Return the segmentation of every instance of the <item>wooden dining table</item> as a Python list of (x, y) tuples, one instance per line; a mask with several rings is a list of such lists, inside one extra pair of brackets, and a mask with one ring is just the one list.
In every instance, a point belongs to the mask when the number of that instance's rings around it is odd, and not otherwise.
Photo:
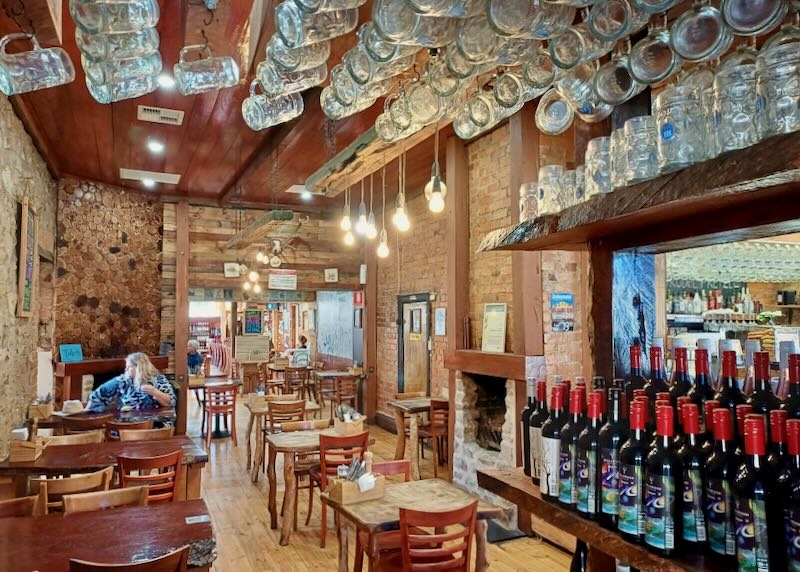
[(386, 405), (393, 408), (397, 435), (395, 455), (396, 460), (403, 459), (405, 454), (405, 417), (409, 416), (410, 420), (409, 425), (410, 457), (412, 478), (416, 481), (420, 479), (419, 465), (418, 461), (419, 457), (419, 414), (430, 411), (431, 397), (389, 401)]
[[(111, 411), (93, 413), (95, 412), (76, 413), (67, 417), (81, 419), (93, 419), (105, 417), (110, 413), (114, 413), (114, 421), (119, 423), (130, 422), (137, 422), (147, 420), (153, 420), (155, 424), (162, 423), (170, 423), (174, 424), (176, 417), (175, 409), (171, 407), (147, 409), (136, 409), (128, 411), (122, 411), (118, 409)], [(63, 434), (63, 423), (66, 416), (62, 415), (53, 414), (45, 418), (40, 418), (36, 419), (37, 427), (41, 429), (53, 429), (53, 434), (58, 435)], [(30, 427), (33, 423), (34, 419), (28, 419), (26, 424)]]
[(202, 470), (208, 460), (208, 454), (189, 437), (184, 435), (167, 439), (148, 441), (112, 441), (93, 444), (65, 445), (54, 445), (45, 447), (40, 457), (34, 461), (12, 462), (7, 459), (0, 463), (0, 476), (13, 476), (15, 485), (15, 495), (18, 497), (27, 495), (29, 477), (39, 475), (60, 475), (89, 472), (116, 465), (118, 456), (146, 457), (161, 456), (182, 448), (183, 453), (182, 468), (178, 476), (179, 483), (176, 498), (180, 500), (200, 498)]
[(182, 502), (163, 503), (142, 507), (128, 507), (69, 514), (58, 513), (37, 517), (0, 518), (0, 570), (7, 572), (68, 572), (71, 558), (103, 563), (132, 563), (161, 556), (185, 545), (189, 546), (189, 568), (196, 570), (209, 570), (216, 557), (216, 542), (208, 508), (204, 500), (199, 499)]
[(375, 535), (380, 532), (399, 529), (399, 512), (400, 508), (432, 512), (448, 511), (460, 508), (478, 499), (477, 518), (475, 534), (476, 560), (475, 571), (482, 572), (488, 568), (487, 537), (488, 520), (503, 516), (503, 510), (482, 500), (447, 481), (439, 479), (426, 479), (386, 485), (384, 496), (378, 499), (347, 505), (336, 502), (325, 493), (321, 495), (322, 501), (332, 508), (338, 515), (337, 535), (339, 542), (339, 572), (348, 572), (348, 538), (347, 527), (349, 522), (358, 531), (366, 532), (369, 536), (369, 543), (364, 548), (371, 562), (375, 562), (378, 555), (378, 546), (375, 540)]
[(276, 460), (278, 453), (283, 453), (284, 464), (283, 468), (285, 488), (284, 495), (285, 499), (281, 529), (280, 546), (287, 546), (294, 528), (296, 483), (294, 473), (296, 455), (313, 453), (320, 450), (320, 435), (338, 435), (333, 428), (319, 430), (312, 430), (272, 434), (265, 436), (268, 449), (268, 458), (267, 471), (269, 487), (268, 507), (270, 515), (270, 524), (272, 529), (278, 529)]

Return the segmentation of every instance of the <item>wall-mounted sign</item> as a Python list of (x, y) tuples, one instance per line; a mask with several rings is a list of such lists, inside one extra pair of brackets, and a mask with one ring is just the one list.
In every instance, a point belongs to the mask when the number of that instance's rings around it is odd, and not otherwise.
[(505, 340), (506, 328), (507, 304), (503, 303), (489, 303), (484, 305), (484, 312), (481, 351), (488, 352), (499, 352), (501, 353), (505, 351)]
[(437, 307), (434, 311), (434, 336), (446, 336), (446, 307)]
[(364, 307), (364, 291), (353, 291), (353, 303), (354, 307)]
[(26, 197), (22, 202), (20, 218), (18, 250), (18, 286), (17, 317), (27, 317), (31, 315), (34, 302), (34, 288), (38, 262), (38, 238), (36, 212), (30, 205), (29, 201)]
[(270, 302), (314, 302), (316, 299), (316, 293), (312, 291), (267, 290), (262, 296), (262, 300)]
[(297, 270), (288, 270), (272, 269), (269, 271), (268, 282), (268, 289), (273, 290), (297, 290)]
[(324, 270), (324, 281), (327, 283), (335, 283), (339, 281), (338, 268), (329, 268)]
[(570, 293), (551, 293), (551, 300), (552, 332), (560, 332), (573, 331), (575, 314), (574, 305), (574, 296)]
[(82, 348), (80, 344), (61, 344), (59, 347), (59, 353), (60, 361), (64, 363), (71, 363), (83, 361)]
[(363, 285), (367, 284), (367, 266), (366, 264), (362, 264), (360, 265), (359, 274), (359, 282), (362, 286)]
[(223, 270), (224, 270), (224, 276), (227, 278), (238, 278), (241, 276), (240, 265), (238, 262), (225, 262)]
[(244, 335), (260, 335), (262, 332), (263, 319), (261, 310), (255, 309), (246, 309), (244, 312)]

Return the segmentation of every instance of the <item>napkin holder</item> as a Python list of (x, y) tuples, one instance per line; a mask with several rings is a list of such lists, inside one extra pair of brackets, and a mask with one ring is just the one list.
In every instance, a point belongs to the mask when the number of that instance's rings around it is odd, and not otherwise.
[(53, 403), (49, 402), (50, 403), (30, 404), (28, 407), (28, 418), (33, 419), (40, 419), (47, 418), (51, 416), (54, 410)]
[(360, 417), (359, 419), (350, 421), (341, 421), (338, 417), (334, 417), (334, 431), (337, 435), (348, 436), (356, 435), (364, 432), (364, 417)]
[(31, 441), (10, 441), (9, 461), (13, 463), (16, 462), (32, 462), (38, 460), (47, 444), (47, 439), (37, 436)]
[(362, 493), (357, 482), (336, 478), (329, 478), (328, 491), (329, 497), (334, 501), (342, 505), (348, 505), (378, 499), (383, 497), (385, 493), (385, 477), (382, 475), (375, 474), (375, 485), (373, 489)]

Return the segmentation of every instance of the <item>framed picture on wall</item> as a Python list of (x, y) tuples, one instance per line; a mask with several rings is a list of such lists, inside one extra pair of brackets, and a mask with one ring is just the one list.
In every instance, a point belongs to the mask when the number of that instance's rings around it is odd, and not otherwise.
[(505, 347), (506, 321), (507, 311), (507, 304), (503, 303), (488, 303), (484, 305), (484, 310), (481, 351), (488, 352), (505, 352)]
[(18, 317), (31, 317), (32, 309), (35, 302), (34, 297), (35, 278), (38, 268), (38, 232), (36, 212), (31, 206), (27, 197), (21, 202), (18, 244), (18, 297), (16, 313)]
[(241, 275), (240, 268), (240, 264), (237, 262), (225, 262), (223, 268), (224, 273), (224, 277), (229, 278), (239, 278)]
[(324, 271), (324, 279), (325, 283), (334, 283), (338, 282), (339, 278), (338, 273), (338, 268), (325, 268)]

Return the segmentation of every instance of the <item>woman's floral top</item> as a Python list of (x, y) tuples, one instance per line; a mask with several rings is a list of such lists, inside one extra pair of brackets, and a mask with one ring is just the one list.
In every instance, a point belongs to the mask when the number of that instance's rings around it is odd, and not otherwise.
[[(87, 409), (96, 412), (100, 412), (115, 408), (119, 409), (126, 406), (136, 409), (155, 409), (161, 407), (155, 398), (137, 387), (134, 380), (122, 374), (104, 383), (90, 394)], [(151, 383), (156, 389), (170, 396), (171, 400), (170, 406), (174, 406), (176, 399), (174, 388), (164, 375), (157, 375)]]

